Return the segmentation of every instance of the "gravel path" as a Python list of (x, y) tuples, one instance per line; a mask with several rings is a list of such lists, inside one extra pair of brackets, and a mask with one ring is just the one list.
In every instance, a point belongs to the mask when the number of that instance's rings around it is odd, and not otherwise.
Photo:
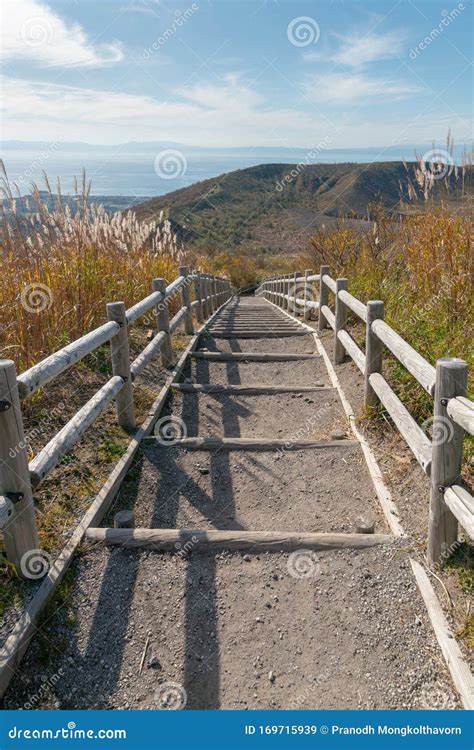
[[(395, 539), (386, 545), (367, 549), (316, 553), (301, 549), (291, 554), (210, 554), (178, 545), (170, 555), (86, 545), (75, 562), (67, 586), (30, 647), (3, 701), (6, 708), (228, 708), (455, 708), (460, 707), (408, 563), (413, 543)], [(299, 531), (352, 531), (357, 515), (372, 517), (377, 532), (388, 532), (358, 444), (320, 450), (245, 452), (234, 451), (196, 452), (148, 441), (104, 525), (111, 525), (113, 513), (122, 508), (134, 508), (137, 526)], [(188, 435), (216, 435), (330, 439), (335, 430), (349, 438), (345, 416), (335, 389), (314, 394), (259, 396), (172, 394), (165, 411), (184, 420)], [(298, 362), (298, 378), (290, 379), (296, 363), (238, 364), (239, 383), (251, 383), (255, 376), (263, 383), (308, 385), (329, 380), (320, 360)], [(200, 349), (231, 351), (315, 352), (312, 335), (278, 339), (215, 339), (203, 335)], [(236, 376), (224, 363), (196, 363), (188, 371), (197, 382), (226, 383)], [(258, 299), (242, 298), (230, 314), (271, 316), (272, 308)]]

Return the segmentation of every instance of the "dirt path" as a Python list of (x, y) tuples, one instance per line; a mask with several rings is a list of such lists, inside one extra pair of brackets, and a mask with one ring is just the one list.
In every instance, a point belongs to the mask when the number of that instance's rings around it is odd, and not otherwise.
[[(5, 707), (78, 708), (159, 708), (174, 705), (190, 708), (451, 708), (459, 705), (409, 565), (410, 541), (394, 538), (392, 543), (363, 550), (253, 554), (206, 553), (178, 547), (172, 554), (88, 546), (74, 563), (73, 574), (55, 613), (42, 625), (5, 697)], [(389, 533), (358, 442), (323, 449), (248, 451), (189, 451), (177, 444), (171, 447), (147, 441), (112, 510), (134, 507), (137, 527), (352, 532), (358, 516), (373, 518), (376, 532)], [(342, 406), (321, 359), (257, 362), (244, 359), (251, 352), (315, 354), (314, 338), (267, 303), (248, 297), (228, 306), (200, 342), (200, 351), (242, 353), (236, 361), (190, 360), (187, 381), (210, 384), (323, 385), (329, 388), (315, 393), (262, 395), (172, 393), (164, 413), (181, 421), (188, 435), (276, 438), (322, 440), (350, 437)], [(220, 338), (236, 328), (240, 331), (259, 328), (265, 333), (256, 338)], [(276, 326), (282, 329), (283, 336), (268, 336)]]

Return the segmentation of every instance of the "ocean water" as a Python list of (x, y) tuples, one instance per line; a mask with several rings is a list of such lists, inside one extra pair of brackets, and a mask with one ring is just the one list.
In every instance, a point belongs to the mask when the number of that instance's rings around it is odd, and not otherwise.
[(44, 188), (43, 170), (47, 174), (54, 192), (58, 177), (64, 194), (73, 193), (75, 175), (80, 181), (82, 170), (86, 171), (87, 180), (91, 180), (91, 194), (139, 197), (159, 196), (223, 173), (265, 163), (333, 163), (348, 162), (363, 163), (377, 161), (413, 160), (413, 147), (382, 149), (370, 149), (322, 150), (311, 160), (307, 151), (286, 149), (280, 151), (265, 149), (202, 151), (181, 146), (170, 154), (168, 149), (158, 152), (151, 150), (142, 151), (111, 148), (67, 151), (60, 145), (56, 148), (3, 148), (0, 153), (5, 165), (10, 182), (17, 183), (22, 195), (29, 193), (31, 183), (36, 182), (40, 189)]

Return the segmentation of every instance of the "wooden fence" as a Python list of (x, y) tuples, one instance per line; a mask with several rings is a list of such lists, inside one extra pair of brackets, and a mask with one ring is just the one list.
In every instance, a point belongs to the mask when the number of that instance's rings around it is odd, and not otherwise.
[[(347, 278), (330, 278), (328, 266), (321, 266), (319, 275), (307, 270), (302, 276), (295, 273), (265, 280), (255, 292), (287, 312), (309, 319), (314, 311), (319, 310), (318, 327), (320, 331), (330, 327), (334, 332), (334, 360), (336, 364), (342, 363), (346, 355), (350, 356), (361, 372), (365, 382), (364, 401), (366, 407), (375, 407), (380, 400), (431, 482), (428, 540), (428, 555), (430, 562), (435, 563), (447, 558), (456, 548), (458, 541), (458, 521), (470, 537), (474, 539), (474, 498), (462, 483), (461, 471), (464, 431), (474, 435), (474, 403), (465, 397), (467, 384), (467, 363), (456, 358), (438, 360), (435, 368), (429, 363), (384, 321), (384, 302), (370, 300), (366, 305), (349, 293)], [(384, 345), (434, 399), (434, 409), (431, 424), (433, 439), (419, 426), (382, 375), (382, 366)], [(349, 311), (365, 323), (365, 354), (347, 330), (347, 317)], [(319, 282), (319, 301), (312, 300), (313, 282)], [(329, 306), (330, 294), (333, 300), (333, 309)]]
[[(54, 353), (18, 376), (13, 361), (0, 359), (0, 526), (3, 530), (7, 559), (14, 565), (19, 575), (23, 575), (21, 562), (25, 555), (39, 547), (33, 499), (33, 488), (38, 486), (114, 399), (116, 403), (118, 424), (128, 432), (136, 430), (133, 382), (159, 352), (163, 366), (169, 366), (173, 358), (172, 335), (181, 325), (189, 336), (193, 333), (193, 314), (199, 323), (207, 318), (232, 295), (230, 282), (226, 279), (198, 272), (189, 273), (186, 266), (179, 269), (179, 275), (169, 286), (163, 278), (152, 280), (152, 293), (127, 310), (123, 302), (113, 302), (107, 305), (108, 322)], [(94, 395), (65, 425), (29, 463), (24, 432), (21, 405), (22, 400), (32, 395), (106, 342), (110, 343), (112, 376)], [(152, 309), (156, 323), (156, 335), (134, 361), (130, 361), (128, 329), (130, 325)], [(168, 312), (168, 303), (177, 293), (181, 299), (181, 307), (170, 321)]]

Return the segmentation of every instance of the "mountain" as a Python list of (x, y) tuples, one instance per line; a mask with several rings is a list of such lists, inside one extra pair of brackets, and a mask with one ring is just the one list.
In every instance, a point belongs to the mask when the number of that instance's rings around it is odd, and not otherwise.
[[(114, 213), (118, 211), (125, 211), (133, 206), (142, 199), (130, 196), (89, 196), (87, 200), (88, 205), (98, 204), (102, 204), (108, 213)], [(15, 210), (18, 215), (28, 215), (37, 211), (36, 203), (34, 197), (30, 194), (19, 197), (15, 196)], [(53, 210), (57, 206), (58, 194), (51, 194), (47, 191), (40, 190), (39, 193), (44, 204), (45, 203), (49, 210)], [(69, 206), (70, 210), (74, 214), (77, 208), (78, 202), (82, 202), (81, 196), (68, 195), (61, 197), (63, 207)], [(9, 215), (10, 209), (10, 202), (4, 198), (0, 202), (7, 216)]]
[[(366, 223), (369, 203), (382, 202), (388, 211), (398, 215), (401, 209), (400, 196), (409, 206), (408, 177), (413, 181), (415, 165), (396, 162), (367, 164), (342, 163), (338, 164), (265, 164), (224, 174), (136, 205), (133, 209), (139, 218), (146, 220), (155, 219), (162, 210), (174, 223), (182, 228), (187, 240), (198, 246), (215, 247), (231, 250), (241, 245), (271, 252), (294, 252), (302, 249), (317, 225), (335, 223), (339, 217), (346, 217), (351, 224), (362, 225)], [(449, 199), (457, 200), (454, 175), (448, 181), (453, 183)], [(434, 196), (439, 195), (442, 188), (435, 183)]]

